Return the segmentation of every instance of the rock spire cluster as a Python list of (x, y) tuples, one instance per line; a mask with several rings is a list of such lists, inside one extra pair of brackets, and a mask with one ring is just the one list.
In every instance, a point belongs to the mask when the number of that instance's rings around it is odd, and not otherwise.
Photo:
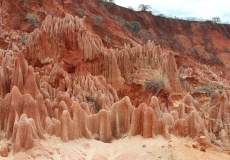
[(230, 135), (229, 120), (230, 108), (229, 94), (224, 92), (217, 100), (218, 104), (212, 104), (207, 113), (207, 115), (203, 115), (204, 110), (191, 95), (186, 95), (181, 101), (178, 107), (174, 110), (170, 110), (160, 103), (159, 99), (153, 95), (149, 104), (142, 103), (138, 106), (133, 106), (129, 97), (119, 98), (116, 89), (119, 89), (126, 80), (141, 70), (146, 69), (150, 69), (165, 73), (169, 80), (171, 89), (176, 92), (181, 91), (178, 72), (174, 56), (172, 52), (163, 52), (159, 46), (155, 46), (154, 43), (150, 42), (143, 46), (131, 47), (127, 45), (121, 50), (106, 49), (98, 36), (92, 34), (84, 25), (84, 18), (80, 19), (67, 14), (64, 19), (48, 16), (43, 23), (40, 29), (36, 29), (30, 34), (26, 48), (22, 53), (16, 53), (9, 50), (0, 50), (0, 130), (5, 132), (3, 137), (12, 141), (14, 153), (41, 145), (39, 140), (47, 138), (46, 133), (60, 137), (65, 142), (83, 137), (89, 139), (94, 138), (104, 142), (109, 142), (114, 139), (120, 138), (125, 135), (135, 136), (140, 134), (145, 138), (150, 138), (160, 135), (169, 140), (172, 134), (183, 137), (189, 136), (193, 138), (198, 137), (202, 134), (203, 136), (210, 137), (210, 133), (214, 137), (220, 139), (221, 143), (225, 144), (229, 143), (228, 135)]

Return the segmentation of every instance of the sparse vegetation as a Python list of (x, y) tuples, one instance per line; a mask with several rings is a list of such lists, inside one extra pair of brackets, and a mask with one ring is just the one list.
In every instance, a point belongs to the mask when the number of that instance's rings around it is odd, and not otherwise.
[(135, 21), (130, 21), (132, 22), (126, 21), (124, 23), (125, 28), (126, 27), (131, 31), (138, 33), (140, 31), (141, 27), (140, 23)]
[(99, 6), (101, 10), (105, 11), (105, 3), (107, 7), (108, 8), (115, 4), (114, 0), (99, 0), (98, 3)]
[(2, 35), (3, 38), (5, 38), (9, 36), (9, 33), (8, 32), (4, 32)]
[(133, 41), (129, 40), (128, 40), (127, 44), (128, 44), (132, 47), (134, 47), (134, 45)]
[(37, 25), (37, 15), (32, 13), (28, 13), (26, 16), (26, 18), (28, 22), (29, 23), (33, 26), (35, 26), (36, 23)]
[(218, 89), (218, 92), (221, 96), (223, 92), (223, 91), (221, 88), (219, 91)]
[(108, 0), (109, 3), (115, 3), (115, 1), (113, 0)]
[(95, 108), (97, 113), (98, 111), (99, 113), (100, 107), (100, 105), (95, 101), (97, 100), (95, 100), (90, 96), (86, 96), (86, 102), (89, 104), (93, 105)]
[(213, 92), (213, 91), (210, 86), (206, 85), (205, 86), (201, 86), (196, 89), (195, 92), (202, 92), (209, 93)]
[(104, 3), (115, 3), (114, 0), (102, 0), (99, 2)]
[(26, 45), (27, 39), (28, 41), (28, 36), (23, 36), (21, 40), (21, 44), (24, 45)]
[(126, 7), (130, 10), (133, 10), (134, 12), (134, 8), (131, 6)]
[(140, 10), (143, 11), (147, 11), (151, 9), (150, 5), (148, 5), (140, 4), (139, 7)]
[(93, 19), (94, 23), (100, 24), (100, 22), (101, 24), (103, 20), (101, 16), (95, 15), (93, 15)]
[(110, 42), (110, 38), (106, 35), (103, 40), (106, 42), (107, 46), (108, 46)]
[(156, 94), (154, 95), (158, 95), (162, 89), (168, 88), (167, 87), (169, 83), (168, 78), (166, 76), (159, 72), (156, 72), (153, 77), (152, 79), (146, 81), (144, 85), (144, 89), (146, 92), (150, 92)]
[(158, 15), (158, 16), (166, 18), (170, 18), (165, 15), (161, 13)]
[(99, 0), (99, 3), (98, 1), (100, 8), (104, 6), (105, 4), (106, 3), (115, 4), (114, 0)]
[(121, 22), (117, 20), (115, 21), (116, 25), (121, 26), (123, 25), (123, 22)]
[(223, 64), (223, 63), (219, 57), (211, 53), (209, 53), (209, 55), (210, 59), (208, 60), (210, 63), (214, 63)]
[(202, 86), (201, 86), (196, 89), (195, 92), (202, 93), (206, 93), (207, 96), (212, 98), (214, 95), (214, 91), (210, 86), (206, 85)]
[(221, 21), (219, 17), (213, 17), (212, 20), (213, 23), (220, 23)]
[(80, 15), (81, 16), (87, 16), (87, 14), (84, 9), (80, 8), (78, 8), (77, 10), (76, 8), (76, 13)]

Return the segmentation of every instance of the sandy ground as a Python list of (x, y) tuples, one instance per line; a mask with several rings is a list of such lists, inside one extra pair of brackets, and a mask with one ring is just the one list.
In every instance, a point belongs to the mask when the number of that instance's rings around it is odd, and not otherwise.
[(132, 136), (126, 136), (118, 140), (115, 140), (111, 143), (105, 143), (92, 139), (93, 140), (81, 139), (67, 142), (63, 142), (58, 138), (53, 136), (48, 138), (48, 140), (41, 141), (41, 145), (36, 148), (29, 150), (25, 152), (21, 152), (14, 155), (11, 150), (10, 156), (6, 158), (0, 157), (0, 160), (34, 160), (32, 159), (41, 160), (49, 160), (47, 159), (59, 160), (122, 160), (185, 160), (230, 160), (230, 155), (210, 148), (203, 152), (199, 150), (199, 148), (196, 149), (192, 147), (192, 143), (190, 139), (186, 138), (180, 138), (172, 136), (172, 140), (170, 141), (165, 140), (162, 136), (158, 136), (154, 138), (144, 139), (140, 136), (130, 137)]

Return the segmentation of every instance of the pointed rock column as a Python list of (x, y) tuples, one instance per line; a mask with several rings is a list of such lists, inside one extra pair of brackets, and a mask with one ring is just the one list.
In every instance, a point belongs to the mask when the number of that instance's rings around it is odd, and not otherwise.
[(131, 103), (129, 97), (125, 96), (127, 97), (125, 97), (119, 101), (113, 104), (110, 111), (111, 119), (111, 126), (112, 134), (115, 138), (119, 138), (123, 135), (121, 134), (125, 134), (129, 132), (131, 125), (132, 113), (134, 109), (134, 108)]

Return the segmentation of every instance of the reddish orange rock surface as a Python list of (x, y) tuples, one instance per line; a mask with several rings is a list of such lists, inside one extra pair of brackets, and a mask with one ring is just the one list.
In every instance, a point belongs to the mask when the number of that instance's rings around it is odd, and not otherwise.
[[(174, 26), (168, 39), (168, 27), (160, 27), (155, 25), (165, 26), (162, 19), (144, 12), (133, 12), (108, 3), (104, 4), (103, 13), (96, 1), (69, 0), (65, 1), (36, 1), (32, 0), (26, 3), (2, 0), (0, 8), (0, 31), (5, 34), (0, 37), (0, 139), (5, 143), (0, 145), (0, 156), (7, 157), (11, 149), (15, 154), (27, 151), (32, 158), (40, 155), (52, 159), (48, 155), (55, 154), (50, 151), (39, 153), (46, 150), (43, 141), (48, 141), (51, 136), (59, 137), (63, 142), (71, 143), (77, 139), (96, 139), (103, 142), (109, 143), (121, 138), (140, 135), (144, 138), (154, 138), (160, 135), (169, 140), (174, 136), (194, 138), (198, 143), (201, 151), (205, 151), (209, 147), (220, 146), (224, 149), (229, 149), (230, 122), (230, 79), (227, 60), (223, 60), (229, 52), (229, 40), (217, 24), (201, 23), (209, 25), (198, 27), (196, 22), (182, 22), (178, 20), (173, 20), (169, 23)], [(120, 23), (129, 19), (138, 19), (142, 22), (139, 33), (134, 33), (123, 25), (118, 26), (115, 22)], [(30, 25), (25, 18), (28, 11), (37, 15), (36, 24)], [(91, 159), (108, 159), (110, 158), (95, 152)], [(211, 40), (204, 39), (202, 28), (206, 30)], [(181, 34), (188, 24), (188, 33), (191, 37)], [(99, 24), (95, 20), (96, 12), (101, 19), (103, 23)], [(128, 158), (131, 152), (117, 157), (117, 159)], [(151, 28), (149, 39), (145, 39), (146, 32)], [(146, 85), (157, 89), (147, 91)], [(6, 140), (12, 143), (12, 147), (5, 145)], [(115, 18), (110, 10), (118, 11)], [(144, 144), (139, 144), (144, 149), (149, 147)], [(64, 150), (55, 149), (65, 155)], [(172, 142), (168, 147), (174, 147)], [(176, 39), (172, 44), (171, 39)], [(84, 156), (86, 151), (81, 151)], [(209, 88), (204, 84), (210, 84)], [(201, 31), (194, 34), (196, 30)], [(27, 8), (29, 4), (32, 8)], [(201, 43), (208, 46), (202, 46)], [(211, 50), (209, 54), (207, 50)]]

